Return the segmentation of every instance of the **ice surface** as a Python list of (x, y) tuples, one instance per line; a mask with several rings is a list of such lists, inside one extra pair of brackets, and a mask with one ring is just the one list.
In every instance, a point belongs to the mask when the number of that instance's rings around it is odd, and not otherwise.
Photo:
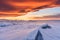
[(26, 40), (43, 40), (42, 34), (41, 34), (40, 30), (36, 30), (32, 31), (27, 37)]
[[(18, 22), (20, 21), (14, 22), (9, 22), (5, 21), (7, 22), (0, 22), (0, 25), (7, 25), (4, 27), (0, 27), (0, 40), (25, 40), (25, 39), (29, 34), (35, 30), (41, 30), (40, 31), (44, 40), (60, 40), (60, 21), (38, 21), (34, 22), (36, 21), (32, 22), (29, 21), (25, 22), (26, 21), (20, 22), (22, 21)], [(51, 26), (51, 29), (42, 29), (42, 24), (43, 24), (46, 23)], [(33, 33), (33, 34), (31, 34), (33, 37), (35, 37), (35, 35), (34, 36), (32, 35), (35, 34), (36, 34), (37, 33)], [(35, 32), (36, 32), (37, 31), (35, 31)], [(30, 37), (30, 36), (29, 35), (29, 37)]]

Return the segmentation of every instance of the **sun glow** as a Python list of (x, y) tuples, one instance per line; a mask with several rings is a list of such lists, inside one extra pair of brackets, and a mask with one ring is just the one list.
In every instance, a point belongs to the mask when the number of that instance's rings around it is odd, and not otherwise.
[[(0, 13), (2, 13), (2, 14), (0, 14), (1, 16), (0, 16), (0, 19), (8, 19), (8, 20), (56, 20), (57, 19), (57, 20), (60, 20), (60, 16), (59, 17), (57, 17), (58, 16), (58, 13), (60, 15), (60, 11), (59, 10), (60, 10), (60, 7), (54, 7), (54, 8), (45, 8), (45, 9), (41, 9), (42, 10), (36, 11), (36, 12), (18, 13), (16, 12), (16, 13), (13, 12), (11, 13), (11, 12), (0, 12)], [(45, 17), (46, 15), (47, 17)], [(3, 14), (4, 14), (4, 15)], [(56, 18), (55, 18), (56, 17)]]

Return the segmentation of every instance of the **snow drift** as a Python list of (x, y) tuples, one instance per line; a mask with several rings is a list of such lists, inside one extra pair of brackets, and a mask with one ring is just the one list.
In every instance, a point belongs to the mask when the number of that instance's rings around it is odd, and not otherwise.
[[(29, 22), (28, 20), (27, 22), (21, 22), (21, 21), (19, 22), (18, 20), (17, 22), (5, 22), (5, 23), (4, 22), (0, 22), (0, 23), (2, 23), (2, 24), (0, 24), (0, 25), (10, 25), (5, 27), (0, 27), (0, 40), (31, 40), (31, 39), (34, 39), (34, 40), (40, 40), (41, 39), (41, 40), (60, 40), (60, 21), (37, 21), (37, 22)], [(47, 23), (47, 24), (43, 24), (43, 23)], [(42, 24), (43, 24), (43, 25)]]

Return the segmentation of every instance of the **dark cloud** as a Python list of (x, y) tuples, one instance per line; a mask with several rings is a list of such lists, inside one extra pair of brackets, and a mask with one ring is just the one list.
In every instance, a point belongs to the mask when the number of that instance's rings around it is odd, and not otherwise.
[(5, 2), (7, 1), (4, 0), (0, 0), (0, 11), (7, 11), (5, 12), (9, 11), (16, 10), (16, 8), (12, 6)]
[(50, 1), (54, 1), (52, 0), (33, 0), (31, 1), (40, 2), (45, 2), (48, 1), (46, 2)]
[(2, 11), (6, 12), (16, 10), (16, 8), (13, 8), (15, 7), (8, 5), (6, 5), (2, 4), (4, 5), (0, 5), (0, 11)]
[(27, 6), (20, 6), (18, 13), (25, 13), (29, 11), (31, 10), (27, 10), (31, 7)]
[(36, 8), (31, 9), (37, 11), (40, 9), (49, 8), (51, 6), (47, 5), (43, 5), (45, 6), (40, 6)]
[(21, 13), (27, 12), (23, 9), (18, 12)]
[(45, 16), (43, 17), (48, 18), (60, 18), (60, 14), (57, 14), (57, 15)]
[(11, 0), (14, 2), (27, 2), (29, 0)]
[(54, 1), (52, 0), (11, 0), (14, 2), (43, 2), (50, 1)]
[(58, 0), (54, 3), (57, 5), (60, 5), (60, 0)]
[[(17, 7), (13, 5), (8, 4), (7, 0), (0, 0), (0, 12), (8, 12), (19, 10), (18, 12), (22, 13), (27, 12), (25, 10), (30, 7), (26, 6), (21, 6)], [(24, 0), (19, 0), (22, 1)], [(1, 14), (2, 13), (0, 13), (0, 14)]]
[(13, 2), (49, 2), (47, 1), (54, 2), (51, 4), (57, 4), (55, 5), (60, 4), (60, 0), (10, 0)]

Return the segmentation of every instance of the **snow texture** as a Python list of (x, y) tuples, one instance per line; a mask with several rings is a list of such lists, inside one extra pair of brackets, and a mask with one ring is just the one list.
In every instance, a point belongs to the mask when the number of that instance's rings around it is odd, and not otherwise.
[[(42, 40), (60, 40), (60, 21), (13, 21), (11, 22), (11, 21), (3, 21), (2, 22), (0, 21), (0, 40), (27, 40), (27, 39), (33, 39), (34, 38), (34, 40), (36, 40), (37, 36), (39, 40), (39, 37), (42, 38)], [(50, 26), (52, 28), (46, 27), (48, 23), (48, 26)], [(46, 27), (45, 29), (44, 28), (42, 28), (43, 26)], [(39, 35), (41, 35), (40, 37)], [(40, 34), (38, 35), (38, 34)], [(26, 38), (28, 38), (26, 39)], [(39, 30), (39, 31), (38, 30)], [(31, 35), (32, 35), (32, 36)], [(38, 35), (38, 36), (37, 35)], [(31, 38), (30, 38), (31, 37)]]

